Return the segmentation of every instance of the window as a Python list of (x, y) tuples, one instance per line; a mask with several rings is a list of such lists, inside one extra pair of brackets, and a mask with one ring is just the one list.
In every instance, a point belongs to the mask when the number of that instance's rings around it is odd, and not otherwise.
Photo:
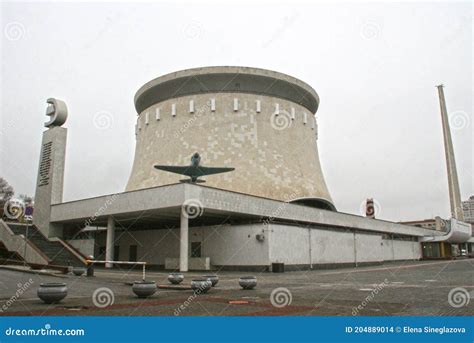
[(96, 259), (101, 260), (105, 260), (105, 256), (106, 248), (105, 246), (101, 246), (98, 251), (98, 255)]
[(114, 246), (114, 254), (113, 261), (119, 261), (120, 259), (119, 260), (120, 252), (120, 246)]
[[(98, 256), (95, 258), (98, 260), (106, 260), (106, 247), (104, 246), (100, 246), (102, 247), (99, 247)], [(113, 261), (119, 261), (119, 246), (114, 246), (114, 254)]]
[(192, 242), (191, 245), (191, 257), (193, 258), (197, 258), (201, 257), (201, 242)]
[(130, 245), (129, 248), (129, 261), (136, 262), (137, 260), (137, 245)]

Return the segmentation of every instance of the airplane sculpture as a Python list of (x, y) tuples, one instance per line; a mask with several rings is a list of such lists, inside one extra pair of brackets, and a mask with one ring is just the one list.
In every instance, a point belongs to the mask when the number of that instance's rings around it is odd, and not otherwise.
[(180, 182), (191, 183), (203, 183), (206, 181), (199, 179), (199, 177), (209, 175), (222, 173), (229, 172), (235, 170), (235, 168), (219, 167), (207, 167), (200, 165), (201, 157), (196, 151), (191, 158), (191, 164), (188, 166), (175, 166), (155, 165), (154, 168), (165, 171), (182, 175), (185, 175), (191, 177), (188, 179), (179, 180)]

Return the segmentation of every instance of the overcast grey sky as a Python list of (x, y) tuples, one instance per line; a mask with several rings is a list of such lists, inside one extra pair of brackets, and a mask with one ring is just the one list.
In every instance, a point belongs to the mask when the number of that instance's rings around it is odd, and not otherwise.
[[(444, 83), (463, 200), (473, 194), (472, 45), (473, 12), (471, 2), (457, 3), (331, 3), (242, 1), (188, 2), (169, 1), (150, 3), (123, 2), (91, 3), (3, 3), (1, 9), (2, 40), (1, 101), (1, 160), (0, 175), (6, 178), (18, 193), (34, 194), (46, 98), (53, 97), (65, 100), (69, 108), (65, 187), (65, 201), (123, 191), (131, 169), (135, 145), (133, 96), (140, 86), (157, 76), (177, 70), (210, 65), (239, 65), (271, 69), (297, 77), (310, 84), (320, 94), (321, 102), (318, 112), (320, 158), (329, 189), (339, 211), (359, 214), (362, 201), (367, 197), (374, 197), (380, 205), (379, 218), (394, 220), (422, 219), (438, 215), (449, 217), (449, 203), (439, 107), (435, 84)], [(112, 120), (103, 128), (94, 121), (100, 113)]]

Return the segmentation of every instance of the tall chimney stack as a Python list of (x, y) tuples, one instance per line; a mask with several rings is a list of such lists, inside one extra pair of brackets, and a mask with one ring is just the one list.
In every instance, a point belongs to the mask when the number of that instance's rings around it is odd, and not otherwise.
[(440, 104), (440, 109), (442, 122), (444, 142), (446, 161), (448, 180), (451, 214), (452, 218), (463, 221), (463, 216), (462, 205), (460, 195), (460, 191), (453, 147), (445, 99), (444, 95), (443, 84), (437, 86)]

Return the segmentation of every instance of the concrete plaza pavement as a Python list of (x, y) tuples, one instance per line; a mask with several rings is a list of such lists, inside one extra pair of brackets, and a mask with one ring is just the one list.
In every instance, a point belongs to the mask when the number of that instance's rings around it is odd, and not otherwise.
[[(474, 311), (474, 259), (460, 259), (447, 261), (415, 261), (392, 263), (377, 266), (324, 270), (306, 270), (281, 273), (217, 272), (220, 279), (218, 285), (206, 294), (195, 295), (188, 287), (191, 279), (207, 274), (194, 272), (186, 273), (182, 290), (161, 289), (149, 299), (138, 299), (132, 292), (130, 283), (141, 278), (141, 271), (112, 270), (98, 269), (93, 277), (65, 275), (57, 276), (34, 274), (0, 268), (0, 315), (112, 315), (135, 316), (145, 315), (156, 316), (240, 316), (297, 315), (308, 316), (359, 315), (363, 316), (422, 315), (440, 315), (444, 316), (471, 315)], [(68, 296), (58, 304), (46, 305), (36, 297), (37, 287), (43, 282), (65, 282), (68, 286)], [(462, 307), (453, 307), (448, 300), (450, 291), (460, 286), (471, 296)], [(254, 290), (242, 290), (238, 284), (238, 278), (244, 275), (256, 275), (259, 283)], [(155, 281), (160, 285), (169, 285), (166, 272), (149, 271), (146, 278)], [(113, 295), (113, 304), (108, 296), (101, 299), (107, 305), (94, 303), (93, 293), (101, 288)], [(12, 300), (19, 287), (31, 279), (32, 283), (18, 299)]]

